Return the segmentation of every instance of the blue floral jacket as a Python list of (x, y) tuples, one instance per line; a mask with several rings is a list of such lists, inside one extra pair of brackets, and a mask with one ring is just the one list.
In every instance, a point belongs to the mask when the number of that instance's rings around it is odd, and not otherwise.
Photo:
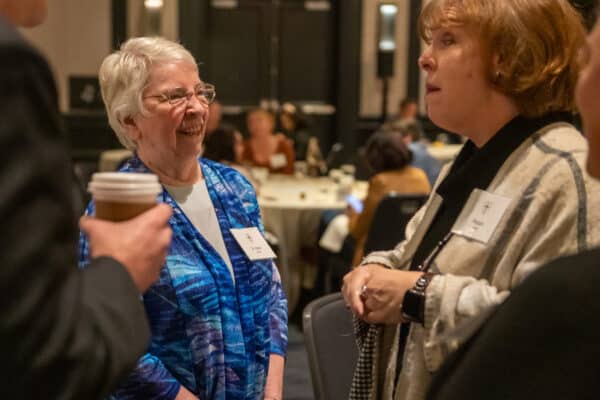
[[(169, 222), (174, 234), (166, 262), (159, 280), (142, 296), (152, 332), (150, 347), (126, 382), (116, 391), (114, 399), (174, 399), (181, 384), (203, 400), (263, 399), (270, 354), (285, 355), (287, 344), (287, 302), (283, 292), (279, 274), (272, 260), (250, 261), (238, 245), (230, 232), (230, 228), (257, 227), (263, 229), (254, 189), (243, 176), (233, 169), (202, 158), (200, 163), (235, 275), (235, 284), (225, 263), (215, 250), (195, 228), (178, 205), (166, 190), (159, 196), (174, 209)], [(120, 171), (151, 172), (135, 155)], [(89, 259), (87, 238), (82, 234), (80, 238), (80, 266), (85, 266)], [(88, 206), (87, 213), (94, 214), (94, 202)]]

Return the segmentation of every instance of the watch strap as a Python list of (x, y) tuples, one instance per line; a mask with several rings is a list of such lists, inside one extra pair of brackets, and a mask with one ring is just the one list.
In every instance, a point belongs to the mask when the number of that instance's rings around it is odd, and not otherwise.
[(417, 280), (414, 287), (408, 290), (405, 294), (402, 305), (402, 318), (408, 322), (417, 322), (423, 324), (425, 319), (425, 311), (426, 289), (433, 278), (436, 274), (425, 272)]

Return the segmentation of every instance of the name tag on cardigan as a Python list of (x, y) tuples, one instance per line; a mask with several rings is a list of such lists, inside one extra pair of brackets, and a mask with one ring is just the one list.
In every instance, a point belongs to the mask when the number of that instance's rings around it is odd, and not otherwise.
[(484, 243), (487, 243), (494, 232), (510, 203), (511, 199), (503, 196), (496, 195), (480, 189), (474, 189), (455, 223), (452, 228), (452, 233)]
[(233, 236), (246, 255), (251, 261), (276, 258), (275, 254), (260, 232), (255, 226), (250, 228), (244, 228), (232, 229), (230, 230)]

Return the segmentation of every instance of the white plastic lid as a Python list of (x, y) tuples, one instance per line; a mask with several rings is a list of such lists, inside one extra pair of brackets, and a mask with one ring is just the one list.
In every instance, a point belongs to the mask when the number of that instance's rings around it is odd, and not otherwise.
[(92, 174), (92, 182), (104, 182), (127, 183), (145, 183), (158, 182), (158, 176), (154, 174), (150, 173), (117, 172), (101, 172)]
[(136, 201), (142, 199), (152, 200), (158, 194), (163, 190), (155, 174), (137, 173), (103, 172), (93, 174), (92, 179), (88, 185), (88, 191), (97, 199), (119, 201)]

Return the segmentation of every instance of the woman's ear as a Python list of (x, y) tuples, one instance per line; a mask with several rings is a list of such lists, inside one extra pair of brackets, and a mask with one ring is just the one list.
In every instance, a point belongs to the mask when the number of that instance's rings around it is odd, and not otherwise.
[(135, 142), (140, 138), (141, 134), (141, 132), (137, 126), (135, 119), (131, 116), (128, 116), (124, 118), (123, 117), (122, 124), (125, 129), (127, 135), (131, 140)]
[(496, 52), (494, 52), (491, 57), (491, 61), (492, 71), (499, 71), (504, 72), (503, 69), (504, 65), (504, 57), (500, 54)]

